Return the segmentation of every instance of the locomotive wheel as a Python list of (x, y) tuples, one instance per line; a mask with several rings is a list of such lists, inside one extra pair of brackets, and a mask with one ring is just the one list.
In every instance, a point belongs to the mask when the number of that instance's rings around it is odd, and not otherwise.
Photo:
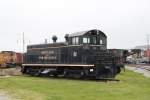
[(84, 74), (84, 72), (82, 70), (80, 74), (75, 74), (73, 78), (78, 79), (79, 79), (83, 78)]
[(121, 68), (119, 67), (117, 67), (117, 73), (120, 73), (121, 72)]
[(64, 69), (64, 77), (67, 78), (72, 78), (79, 79), (84, 77), (85, 76), (84, 71), (82, 71), (79, 73), (72, 73), (68, 70), (70, 69), (66, 69), (65, 71)]
[(56, 73), (54, 73), (53, 76), (56, 77), (59, 75)]
[(68, 70), (66, 68), (64, 71), (64, 77), (67, 78), (68, 78)]
[(109, 78), (114, 77), (114, 74), (112, 70), (110, 69), (106, 69), (106, 77)]

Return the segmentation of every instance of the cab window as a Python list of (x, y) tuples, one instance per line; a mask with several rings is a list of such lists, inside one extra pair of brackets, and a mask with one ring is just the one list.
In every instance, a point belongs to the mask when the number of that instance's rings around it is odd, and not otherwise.
[(83, 37), (83, 43), (90, 43), (90, 38), (86, 37)]
[(72, 43), (73, 45), (78, 44), (79, 44), (79, 37), (73, 37), (72, 39)]
[(75, 37), (73, 37), (72, 39), (72, 43), (74, 46), (75, 42)]
[(97, 44), (97, 37), (93, 37), (93, 44)]
[(103, 44), (103, 40), (101, 38), (100, 40), (100, 44)]
[(75, 44), (79, 44), (79, 37), (76, 37), (76, 39)]

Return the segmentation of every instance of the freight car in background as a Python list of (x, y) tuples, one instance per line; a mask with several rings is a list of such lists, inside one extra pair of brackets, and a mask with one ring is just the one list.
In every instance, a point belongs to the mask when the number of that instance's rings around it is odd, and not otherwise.
[(1, 52), (0, 53), (0, 67), (11, 67), (20, 66), (22, 63), (22, 53), (19, 53), (11, 51), (3, 51)]
[(125, 70), (124, 64), (128, 63), (127, 62), (127, 58), (129, 55), (129, 51), (126, 49), (108, 49), (110, 53), (111, 52), (112, 53), (116, 61), (115, 61), (119, 67), (124, 69), (125, 72)]
[(108, 49), (113, 55), (115, 58), (117, 63), (121, 65), (119, 66), (123, 66), (126, 62), (127, 64), (127, 58), (129, 55), (129, 51), (126, 49)]
[(81, 32), (77, 32), (72, 34), (66, 34), (65, 37), (66, 41), (64, 42), (60, 42), (58, 43), (56, 42), (57, 38), (56, 36), (53, 36), (53, 43), (43, 44), (31, 45), (27, 46), (27, 52), (24, 56), (24, 64), (22, 64), (22, 71), (23, 73), (37, 76), (44, 75), (50, 76), (51, 75), (57, 76), (59, 75), (67, 77), (78, 78), (85, 78), (85, 77), (98, 79), (105, 78), (114, 78), (120, 71), (120, 64), (123, 64), (118, 61), (118, 59), (115, 53), (110, 50), (107, 49), (107, 36), (102, 31), (98, 30), (94, 29), (96, 30), (90, 30)]

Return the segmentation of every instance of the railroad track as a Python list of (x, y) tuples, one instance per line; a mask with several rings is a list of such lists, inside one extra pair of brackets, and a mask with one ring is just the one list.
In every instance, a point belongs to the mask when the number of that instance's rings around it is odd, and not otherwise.
[(150, 65), (146, 64), (131, 64), (133, 65), (129, 64), (131, 65), (126, 65), (127, 67), (126, 66), (127, 69), (138, 73), (142, 73), (145, 77), (149, 77), (150, 79)]
[(150, 71), (150, 65), (148, 64), (132, 64), (134, 65), (129, 65), (129, 66), (138, 68), (143, 69), (149, 71)]
[(138, 66), (135, 68), (146, 69), (144, 70), (150, 71), (150, 66)]

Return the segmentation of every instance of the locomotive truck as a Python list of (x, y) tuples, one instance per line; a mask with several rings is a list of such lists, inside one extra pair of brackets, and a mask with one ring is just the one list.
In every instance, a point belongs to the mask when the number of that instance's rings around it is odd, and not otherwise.
[(27, 53), (24, 54), (24, 62), (22, 65), (22, 71), (23, 73), (32, 75), (37, 76), (45, 75), (48, 76), (61, 76), (75, 78), (92, 78), (96, 79), (109, 78), (113, 78), (121, 71), (120, 66), (122, 66), (123, 65), (118, 62), (118, 59), (110, 49), (107, 49), (107, 38), (106, 34), (99, 30), (95, 29), (92, 30), (84, 31), (65, 35), (65, 42), (57, 42), (57, 37), (55, 36), (52, 37), (53, 41), (53, 43), (42, 44), (30, 45), (27, 46)]

